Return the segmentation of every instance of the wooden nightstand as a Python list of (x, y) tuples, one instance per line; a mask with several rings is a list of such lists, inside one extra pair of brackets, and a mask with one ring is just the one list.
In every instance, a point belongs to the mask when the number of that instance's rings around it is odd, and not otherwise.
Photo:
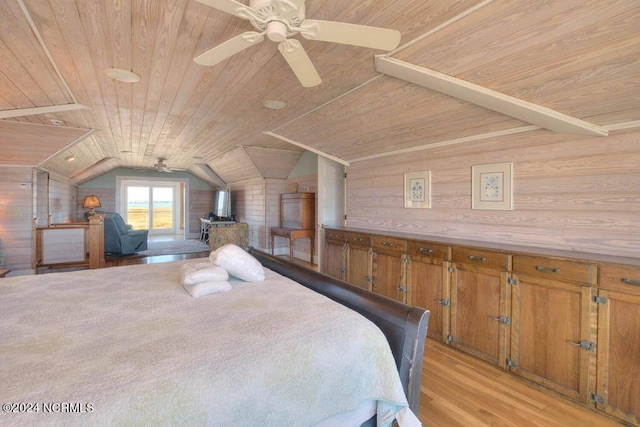
[(0, 269), (0, 278), (5, 277), (10, 271), (11, 273), (11, 269)]

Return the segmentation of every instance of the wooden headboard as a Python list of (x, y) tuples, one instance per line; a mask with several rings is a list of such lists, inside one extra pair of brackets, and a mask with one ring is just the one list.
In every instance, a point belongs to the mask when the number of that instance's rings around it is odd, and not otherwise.
[(266, 267), (340, 303), (358, 312), (376, 324), (385, 335), (390, 345), (411, 410), (418, 416), (419, 411), (420, 385), (424, 347), (429, 317), (429, 311), (416, 307), (412, 307), (357, 287), (328, 276), (250, 247), (248, 251)]

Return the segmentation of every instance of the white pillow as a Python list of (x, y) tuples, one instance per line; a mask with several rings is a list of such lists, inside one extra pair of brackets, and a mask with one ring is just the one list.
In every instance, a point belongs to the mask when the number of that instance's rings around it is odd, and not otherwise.
[(228, 272), (221, 267), (214, 265), (210, 262), (196, 262), (194, 263), (188, 263), (184, 264), (180, 267), (181, 279), (181, 283), (184, 285), (193, 285), (204, 282), (219, 282), (228, 280)]
[(263, 268), (259, 261), (250, 254), (240, 247), (234, 244), (226, 244), (210, 253), (209, 260), (216, 265), (225, 269), (229, 274), (246, 281), (252, 282), (265, 281), (265, 273)]

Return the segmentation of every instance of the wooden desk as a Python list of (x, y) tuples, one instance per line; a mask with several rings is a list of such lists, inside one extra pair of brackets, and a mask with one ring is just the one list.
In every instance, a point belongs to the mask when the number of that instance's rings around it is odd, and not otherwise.
[(289, 257), (291, 261), (293, 257), (293, 244), (296, 239), (306, 238), (310, 238), (310, 262), (313, 263), (314, 242), (315, 236), (315, 229), (298, 229), (283, 227), (271, 227), (271, 251), (274, 255), (274, 236), (283, 237), (289, 239)]

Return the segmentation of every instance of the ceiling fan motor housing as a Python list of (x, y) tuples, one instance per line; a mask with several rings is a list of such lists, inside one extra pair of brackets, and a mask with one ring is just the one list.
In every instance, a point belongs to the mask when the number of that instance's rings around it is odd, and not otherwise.
[(253, 26), (260, 31), (266, 31), (266, 35), (271, 41), (278, 42), (283, 41), (292, 34), (288, 27), (299, 27), (301, 23), (305, 20), (305, 9), (304, 0), (250, 0), (249, 6), (257, 12), (259, 19), (251, 19), (250, 21)]

